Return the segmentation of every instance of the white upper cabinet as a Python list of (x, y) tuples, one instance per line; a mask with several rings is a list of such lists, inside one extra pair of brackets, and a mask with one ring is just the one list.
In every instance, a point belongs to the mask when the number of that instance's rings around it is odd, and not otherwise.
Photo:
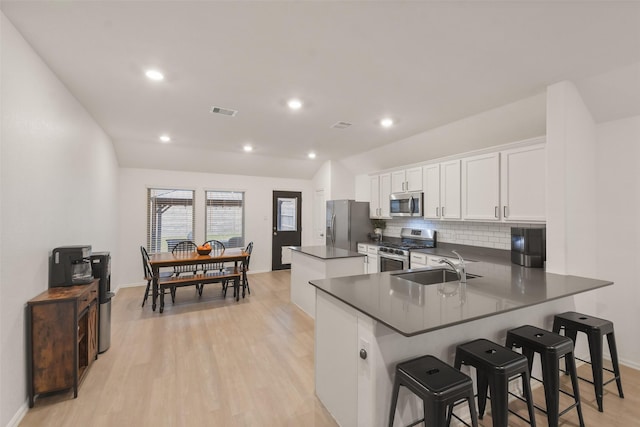
[(505, 221), (522, 222), (546, 220), (546, 171), (545, 144), (531, 146), (501, 151), (501, 173), (502, 189), (501, 193), (502, 207), (502, 215)]
[(500, 221), (500, 153), (490, 153), (462, 159), (462, 217), (467, 220)]
[(390, 211), (389, 200), (391, 192), (391, 174), (387, 173), (370, 177), (370, 218), (390, 218)]
[(424, 217), (427, 219), (440, 219), (440, 163), (434, 164), (423, 166), (423, 189), (424, 193), (423, 197), (424, 211)]
[(460, 164), (460, 160), (451, 161), (440, 163), (440, 202), (441, 204), (439, 214), (441, 219), (461, 219), (461, 187)]
[(391, 193), (417, 191), (421, 191), (423, 187), (422, 176), (422, 167), (417, 167), (404, 170), (391, 172)]

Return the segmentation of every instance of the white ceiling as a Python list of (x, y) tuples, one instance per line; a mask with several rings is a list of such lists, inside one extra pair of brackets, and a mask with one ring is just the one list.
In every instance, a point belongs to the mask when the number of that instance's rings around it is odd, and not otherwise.
[[(596, 106), (592, 112), (598, 122), (640, 113), (640, 16), (640, 2), (594, 1), (548, 2), (533, 1), (417, 2), (384, 1), (358, 2), (77, 1), (1, 1), (2, 11), (112, 138), (121, 166), (310, 178), (324, 161), (361, 153), (474, 114), (544, 92), (547, 85), (566, 79), (582, 83), (586, 101)], [(209, 111), (212, 105), (240, 110), (236, 117), (213, 115)], [(164, 71), (164, 82), (150, 82), (143, 72), (152, 67)], [(295, 114), (287, 109), (286, 99), (295, 96), (303, 100), (305, 107)], [(376, 121), (388, 114), (398, 122), (392, 129), (382, 129)], [(597, 78), (611, 74), (618, 83), (612, 90)], [(172, 144), (160, 144), (157, 137), (164, 132), (172, 135)], [(339, 120), (354, 124), (343, 130), (329, 128)], [(255, 153), (242, 153), (244, 143), (254, 144)], [(315, 161), (305, 158), (310, 149), (319, 153)], [(617, 94), (634, 95), (620, 103)]]

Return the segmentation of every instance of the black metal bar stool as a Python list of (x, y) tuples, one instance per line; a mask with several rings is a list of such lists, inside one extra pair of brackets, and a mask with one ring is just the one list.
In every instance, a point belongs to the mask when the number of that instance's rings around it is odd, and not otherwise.
[[(572, 339), (575, 346), (577, 332), (584, 332), (587, 336), (591, 362), (575, 357), (580, 361), (591, 364), (593, 377), (593, 381), (580, 377), (579, 378), (594, 385), (596, 398), (599, 411), (603, 413), (603, 389), (605, 385), (615, 380), (617, 384), (618, 392), (620, 397), (624, 398), (621, 381), (614, 331), (612, 322), (607, 320), (598, 318), (575, 312), (567, 312), (554, 316), (553, 331), (558, 334), (564, 328), (564, 335)], [(613, 368), (613, 370), (604, 367), (603, 362), (603, 336), (607, 337)], [(603, 369), (615, 375), (614, 377), (603, 383)]]
[[(490, 392), (491, 412), (494, 427), (506, 427), (508, 423), (508, 412), (512, 413), (535, 427), (535, 417), (530, 385), (528, 361), (526, 357), (489, 340), (483, 339), (478, 339), (457, 346), (454, 366), (459, 369), (462, 364), (473, 366), (476, 370), (478, 395), (479, 419), (484, 415), (487, 397), (487, 388)], [(508, 398), (510, 394), (527, 403), (529, 420), (508, 409)], [(511, 379), (523, 378), (523, 388), (524, 398), (508, 392), (508, 385)]]
[[(409, 425), (413, 426), (424, 421), (426, 426), (441, 427), (449, 425), (451, 412), (447, 413), (447, 409), (452, 409), (455, 405), (464, 401), (468, 402), (473, 427), (479, 426), (475, 406), (472, 381), (468, 376), (433, 356), (428, 355), (400, 363), (396, 367), (395, 378), (389, 420), (389, 427), (393, 426), (394, 419), (400, 386), (404, 386), (423, 400), (424, 419), (419, 420)], [(453, 416), (464, 423), (461, 419), (454, 415)]]
[[(558, 427), (559, 417), (575, 407), (578, 414), (580, 426), (585, 427), (581, 409), (575, 361), (573, 352), (574, 348), (573, 342), (570, 338), (542, 329), (527, 325), (507, 331), (506, 346), (510, 348), (517, 347), (522, 349), (523, 354), (527, 357), (529, 365), (529, 373), (531, 370), (535, 353), (539, 353), (541, 359), (546, 406), (546, 410), (537, 406), (536, 408), (546, 413), (549, 427)], [(573, 395), (560, 389), (559, 370), (559, 359), (565, 357), (567, 370), (571, 377)], [(574, 398), (574, 403), (560, 413), (559, 406), (559, 392)], [(532, 376), (532, 379), (540, 380)]]

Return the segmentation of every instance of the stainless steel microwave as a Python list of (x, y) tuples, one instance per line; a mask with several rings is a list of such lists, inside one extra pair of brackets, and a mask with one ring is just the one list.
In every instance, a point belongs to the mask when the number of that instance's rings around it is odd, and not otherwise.
[(390, 216), (412, 216), (423, 217), (423, 192), (403, 192), (401, 193), (392, 193), (390, 196)]

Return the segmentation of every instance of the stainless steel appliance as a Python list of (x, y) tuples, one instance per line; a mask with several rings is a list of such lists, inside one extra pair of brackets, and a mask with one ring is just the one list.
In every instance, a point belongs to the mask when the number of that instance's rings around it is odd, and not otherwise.
[(93, 279), (90, 260), (91, 252), (91, 245), (78, 245), (72, 246), (61, 247), (53, 249), (51, 258), (50, 267), (49, 287), (53, 287), (68, 286), (91, 283)]
[(385, 237), (383, 241), (379, 243), (379, 254), (380, 272), (389, 271), (410, 269), (410, 250), (430, 248), (436, 247), (437, 239), (435, 230), (422, 229), (402, 228), (400, 238)]
[(103, 353), (110, 347), (111, 313), (111, 299), (116, 295), (110, 291), (111, 256), (109, 252), (99, 252), (91, 254), (91, 263), (92, 273), (95, 278), (99, 279), (98, 290), (98, 300), (99, 304), (98, 321), (98, 352)]
[(416, 216), (423, 217), (423, 192), (403, 192), (401, 193), (392, 193), (390, 196), (390, 216)]
[(354, 200), (331, 200), (326, 202), (326, 245), (353, 251), (357, 253), (357, 243), (369, 241), (368, 234), (371, 230), (371, 223), (369, 217), (369, 202), (357, 202)]
[(544, 267), (544, 263), (546, 259), (546, 228), (531, 228), (511, 227), (511, 257), (512, 263), (527, 267), (534, 267), (539, 268)]

